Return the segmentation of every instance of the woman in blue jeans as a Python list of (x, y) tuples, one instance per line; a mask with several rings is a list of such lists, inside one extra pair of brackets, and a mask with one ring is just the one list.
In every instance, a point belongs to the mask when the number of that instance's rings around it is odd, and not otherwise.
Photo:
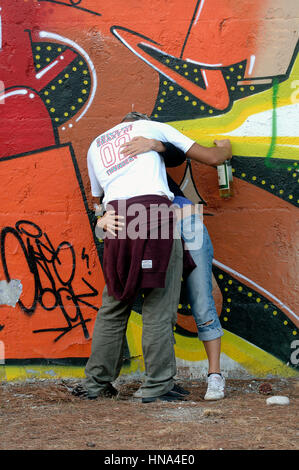
[[(195, 206), (190, 207), (191, 201), (184, 197), (180, 196), (176, 196), (173, 202), (180, 207), (182, 218), (179, 222), (179, 230), (184, 241), (197, 267), (191, 273), (186, 280), (187, 290), (187, 294), (193, 317), (194, 317), (197, 327), (199, 339), (203, 342), (208, 359), (209, 366), (208, 373), (208, 387), (204, 398), (207, 400), (217, 400), (224, 397), (225, 384), (225, 380), (221, 373), (220, 366), (221, 340), (223, 333), (220, 322), (218, 317), (212, 292), (212, 273), (213, 247), (207, 230), (202, 221), (202, 217), (195, 210)], [(176, 195), (176, 188), (169, 181), (171, 189)], [(187, 208), (187, 215), (184, 214)], [(190, 208), (193, 213), (190, 215)]]

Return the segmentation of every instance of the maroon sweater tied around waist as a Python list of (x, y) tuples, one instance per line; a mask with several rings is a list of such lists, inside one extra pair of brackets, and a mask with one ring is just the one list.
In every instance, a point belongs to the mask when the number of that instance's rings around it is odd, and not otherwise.
[[(116, 237), (109, 234), (104, 241), (103, 271), (108, 291), (108, 295), (125, 302), (133, 302), (140, 288), (164, 288), (167, 269), (173, 244), (173, 226), (174, 220), (173, 213), (166, 209), (173, 204), (168, 198), (156, 195), (137, 196), (126, 200), (113, 200), (107, 205), (106, 210), (114, 210), (116, 214), (125, 216), (121, 221), (126, 223), (122, 231), (118, 231)], [(184, 249), (184, 275), (188, 275), (196, 266), (188, 250)]]

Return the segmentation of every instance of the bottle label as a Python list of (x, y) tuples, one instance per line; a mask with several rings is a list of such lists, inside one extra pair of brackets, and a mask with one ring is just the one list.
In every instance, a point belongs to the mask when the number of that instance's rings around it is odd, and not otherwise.
[(221, 189), (228, 189), (230, 188), (229, 179), (229, 173), (228, 166), (225, 164), (217, 166), (218, 178), (218, 182), (220, 190)]

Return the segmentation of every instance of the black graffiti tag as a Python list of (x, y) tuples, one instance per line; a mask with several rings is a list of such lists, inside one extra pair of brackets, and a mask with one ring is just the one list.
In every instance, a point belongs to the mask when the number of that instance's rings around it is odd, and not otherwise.
[[(60, 333), (54, 340), (55, 342), (75, 328), (81, 327), (85, 338), (90, 338), (86, 324), (91, 321), (91, 318), (84, 318), (80, 307), (81, 303), (96, 311), (99, 309), (84, 299), (97, 296), (98, 292), (84, 277), (80, 277), (89, 290), (84, 293), (76, 294), (72, 285), (76, 270), (76, 255), (73, 247), (68, 241), (63, 241), (55, 248), (46, 233), (35, 223), (25, 220), (19, 220), (14, 227), (4, 227), (1, 232), (0, 241), (1, 258), (5, 276), (7, 281), (11, 281), (11, 274), (9, 270), (6, 249), (8, 235), (15, 239), (21, 250), (32, 277), (33, 289), (33, 297), (31, 305), (25, 305), (20, 299), (18, 303), (25, 314), (33, 316), (38, 304), (46, 311), (51, 311), (59, 307), (67, 325), (62, 327), (34, 330), (33, 333), (38, 333), (55, 331)], [(64, 261), (66, 257), (68, 262)]]
[(89, 268), (90, 270), (89, 265), (89, 256), (87, 253), (86, 255), (85, 248), (83, 247), (81, 255), (81, 259), (84, 260), (86, 260), (87, 267), (89, 271), (88, 270), (88, 274), (91, 274), (91, 270), (90, 272)]
[(38, 0), (41, 2), (45, 2), (55, 4), (62, 5), (73, 8), (98, 16), (102, 16), (101, 13), (82, 7), (82, 0)]

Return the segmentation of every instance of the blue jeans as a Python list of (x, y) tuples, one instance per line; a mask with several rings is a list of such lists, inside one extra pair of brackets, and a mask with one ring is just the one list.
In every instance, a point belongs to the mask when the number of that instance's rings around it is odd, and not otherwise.
[(198, 336), (201, 341), (211, 341), (224, 335), (221, 326), (217, 313), (212, 293), (212, 271), (213, 249), (212, 243), (207, 230), (200, 217), (193, 213), (191, 216), (186, 217), (180, 221), (181, 225), (181, 235), (193, 259), (197, 266), (187, 278), (187, 294), (192, 313), (196, 323), (198, 331)]

